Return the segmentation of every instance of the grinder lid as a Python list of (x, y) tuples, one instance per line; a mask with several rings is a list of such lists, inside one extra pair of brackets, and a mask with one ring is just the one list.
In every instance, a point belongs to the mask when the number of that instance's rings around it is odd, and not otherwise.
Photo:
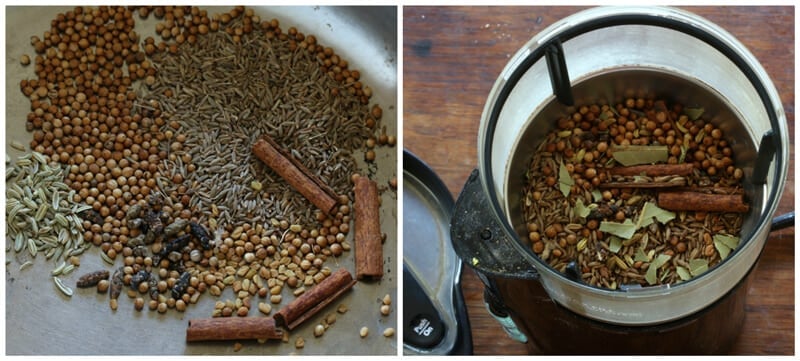
[(458, 354), (472, 354), (472, 344), (470, 328), (460, 284), (462, 263), (453, 250), (450, 238), (449, 225), (454, 206), (454, 200), (443, 182), (427, 165), (408, 150), (404, 150), (403, 163), (403, 273), (403, 303), (403, 330), (404, 353), (437, 355)]

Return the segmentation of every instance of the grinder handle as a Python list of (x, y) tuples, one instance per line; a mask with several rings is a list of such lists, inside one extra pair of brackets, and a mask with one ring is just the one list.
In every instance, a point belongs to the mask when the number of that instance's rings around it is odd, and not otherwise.
[(795, 215), (794, 211), (792, 211), (775, 217), (772, 221), (770, 232), (775, 231), (794, 226), (795, 220)]

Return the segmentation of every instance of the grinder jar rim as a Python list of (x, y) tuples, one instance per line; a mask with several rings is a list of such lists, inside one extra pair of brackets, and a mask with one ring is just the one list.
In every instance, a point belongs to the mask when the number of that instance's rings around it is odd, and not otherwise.
[[(517, 241), (517, 235), (505, 214), (498, 198), (492, 171), (491, 156), (494, 133), (500, 113), (508, 96), (521, 76), (535, 63), (542, 61), (544, 48), (550, 44), (564, 42), (583, 33), (619, 25), (641, 25), (658, 27), (685, 33), (711, 45), (735, 63), (757, 92), (768, 117), (773, 133), (771, 141), (775, 142), (775, 153), (771, 157), (773, 174), (763, 208), (759, 210), (757, 226), (741, 239), (748, 241), (746, 247), (754, 248), (745, 255), (741, 252), (734, 252), (721, 266), (732, 265), (734, 258), (749, 257), (738, 262), (750, 263), (739, 272), (742, 277), (755, 262), (763, 247), (770, 220), (777, 207), (788, 170), (788, 139), (785, 115), (775, 88), (765, 71), (751, 53), (734, 37), (713, 23), (689, 12), (671, 8), (633, 7), (602, 7), (583, 11), (557, 22), (535, 36), (510, 60), (493, 87), (483, 112), (478, 137), (479, 149), (478, 153), (481, 182), (490, 204), (490, 208), (508, 235)], [(690, 314), (711, 303), (723, 295), (741, 279), (736, 279), (711, 297), (670, 314), (647, 315), (619, 312), (591, 302), (591, 297), (610, 302), (642, 302), (670, 294), (683, 294), (709, 284), (714, 269), (687, 282), (671, 286), (649, 287), (625, 292), (602, 289), (575, 282), (549, 267), (523, 246), (522, 242), (514, 241), (514, 245), (540, 274), (541, 280), (551, 297), (563, 305), (585, 316), (612, 323), (644, 325), (668, 321)], [(575, 291), (581, 294), (576, 301), (572, 295)]]

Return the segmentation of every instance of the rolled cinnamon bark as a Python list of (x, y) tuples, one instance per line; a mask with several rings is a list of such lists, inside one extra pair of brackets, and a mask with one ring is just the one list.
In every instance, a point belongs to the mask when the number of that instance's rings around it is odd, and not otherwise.
[(681, 187), (686, 185), (686, 181), (685, 178), (677, 178), (667, 181), (658, 181), (638, 182), (634, 181), (628, 182), (611, 182), (601, 183), (598, 187), (603, 189), (610, 188), (664, 188)]
[(349, 289), (356, 283), (349, 271), (343, 267), (326, 278), (321, 282), (284, 307), (273, 316), (276, 323), (291, 330), (329, 304)]
[(609, 168), (608, 172), (612, 175), (629, 176), (644, 175), (653, 177), (675, 175), (686, 176), (692, 174), (694, 167), (692, 163), (684, 163), (682, 164), (663, 164), (645, 165), (625, 166)]
[(355, 195), (354, 211), (355, 229), (355, 256), (356, 278), (360, 280), (365, 278), (378, 279), (382, 278), (383, 272), (382, 245), (382, 238), (380, 229), (379, 206), (379, 196), (376, 183), (363, 176), (356, 179), (354, 191)]
[(728, 212), (743, 213), (749, 211), (749, 206), (744, 201), (743, 194), (712, 194), (688, 191), (679, 191), (677, 192), (659, 192), (657, 202), (659, 207), (671, 211), (690, 211), (713, 212)]
[(337, 207), (339, 197), (333, 190), (312, 173), (304, 166), (276, 143), (268, 136), (265, 135), (253, 145), (253, 151), (256, 156), (285, 180), (313, 204), (321, 210), (329, 215), (333, 215)]
[(274, 319), (266, 317), (247, 317), (241, 318), (219, 317), (221, 318), (198, 319), (190, 320), (186, 333), (186, 342), (200, 341), (229, 340), (268, 339), (281, 339), (283, 335), (282, 331), (276, 327)]

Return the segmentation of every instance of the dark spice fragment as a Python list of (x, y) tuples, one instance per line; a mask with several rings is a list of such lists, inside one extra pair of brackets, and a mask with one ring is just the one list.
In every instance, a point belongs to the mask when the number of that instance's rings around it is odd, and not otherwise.
[(146, 233), (145, 242), (149, 244), (153, 241), (158, 237), (163, 234), (164, 228), (163, 223), (161, 219), (162, 216), (160, 211), (150, 210), (145, 213), (142, 224), (140, 227), (143, 233)]
[(111, 299), (117, 299), (122, 291), (123, 285), (123, 267), (119, 267), (114, 273), (111, 280), (110, 295)]
[(157, 301), (158, 299), (159, 294), (158, 285), (158, 281), (155, 277), (151, 277), (149, 281), (149, 294), (151, 299)]
[(140, 271), (133, 275), (131, 279), (131, 286), (134, 288), (138, 288), (139, 284), (143, 282), (148, 282), (151, 276), (150, 273), (145, 270), (140, 270)]
[(86, 288), (95, 286), (102, 280), (109, 279), (109, 271), (105, 270), (101, 270), (86, 274), (80, 277), (77, 282), (76, 286), (80, 288)]
[(168, 256), (172, 252), (179, 252), (188, 245), (191, 238), (191, 234), (184, 234), (168, 242), (164, 245), (162, 249), (159, 253), (159, 259), (163, 259)]
[(203, 249), (207, 250), (210, 249), (210, 238), (208, 233), (206, 229), (201, 225), (195, 222), (190, 222), (189, 225), (191, 234), (199, 240)]
[(180, 277), (175, 284), (171, 291), (173, 298), (178, 299), (181, 297), (188, 287), (191, 275), (189, 272), (183, 272)]
[(98, 224), (101, 225), (105, 222), (103, 218), (98, 212), (93, 209), (88, 209), (77, 214), (81, 217), (81, 218), (90, 222), (94, 224)]

